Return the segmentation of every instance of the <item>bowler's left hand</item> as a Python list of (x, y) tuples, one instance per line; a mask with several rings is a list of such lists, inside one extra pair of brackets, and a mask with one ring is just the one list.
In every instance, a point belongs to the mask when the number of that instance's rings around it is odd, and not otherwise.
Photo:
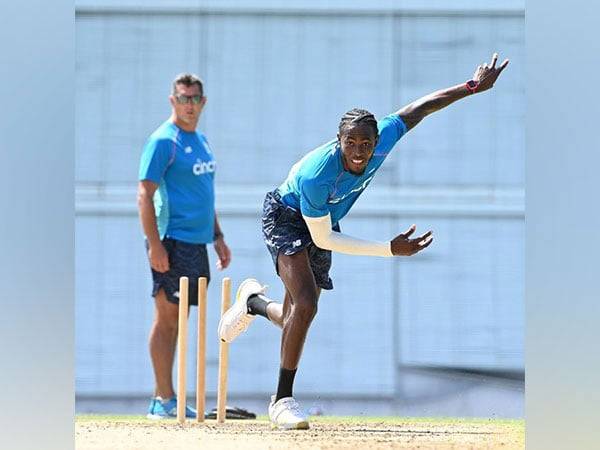
[(475, 92), (482, 92), (491, 88), (501, 73), (509, 63), (509, 59), (505, 59), (497, 68), (496, 66), (498, 58), (498, 54), (494, 53), (490, 63), (484, 63), (477, 68), (472, 79), (479, 84), (478, 85)]
[(223, 237), (219, 237), (213, 243), (215, 251), (218, 257), (218, 260), (216, 264), (218, 270), (222, 270), (228, 267), (230, 263), (231, 259), (231, 252), (229, 248), (224, 241)]

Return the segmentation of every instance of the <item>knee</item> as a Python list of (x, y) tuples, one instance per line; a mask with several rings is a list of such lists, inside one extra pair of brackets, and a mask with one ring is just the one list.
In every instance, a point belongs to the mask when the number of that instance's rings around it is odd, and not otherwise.
[(178, 330), (178, 320), (163, 316), (158, 316), (155, 323), (155, 327), (160, 334), (171, 337), (177, 336)]
[(315, 316), (317, 312), (317, 295), (307, 295), (296, 299), (292, 308), (292, 313), (296, 319), (301, 321), (304, 323), (310, 324)]
[(177, 335), (178, 331), (179, 309), (178, 305), (168, 301), (167, 296), (164, 290), (160, 289), (155, 298), (155, 312), (153, 330), (163, 336), (167, 336), (172, 337)]

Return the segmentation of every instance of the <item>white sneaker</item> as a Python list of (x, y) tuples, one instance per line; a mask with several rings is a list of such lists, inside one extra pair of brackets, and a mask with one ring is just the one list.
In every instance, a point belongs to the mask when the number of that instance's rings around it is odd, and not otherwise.
[(220, 339), (224, 342), (230, 343), (242, 333), (246, 331), (250, 324), (257, 316), (248, 314), (248, 309), (247, 302), (249, 297), (256, 294), (265, 294), (266, 286), (261, 286), (257, 280), (249, 278), (243, 281), (239, 287), (236, 296), (236, 302), (223, 315), (219, 323), (218, 332)]
[(275, 401), (275, 395), (273, 395), (268, 409), (271, 423), (273, 428), (277, 428), (286, 430), (299, 429), (309, 429), (308, 416), (301, 410), (299, 405), (293, 397), (285, 397), (276, 402)]

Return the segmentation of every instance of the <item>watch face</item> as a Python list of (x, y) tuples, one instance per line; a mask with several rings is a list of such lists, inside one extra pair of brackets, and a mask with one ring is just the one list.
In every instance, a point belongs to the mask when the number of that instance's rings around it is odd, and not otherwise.
[(479, 84), (478, 82), (473, 80), (469, 80), (466, 84), (467, 88), (471, 91), (474, 92), (476, 88), (477, 88)]

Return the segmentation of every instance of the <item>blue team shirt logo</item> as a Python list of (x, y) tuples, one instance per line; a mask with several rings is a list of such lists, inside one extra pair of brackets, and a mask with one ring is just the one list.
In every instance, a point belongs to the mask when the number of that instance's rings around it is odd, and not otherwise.
[(193, 174), (197, 176), (209, 173), (214, 173), (216, 168), (216, 163), (214, 160), (208, 161), (202, 161), (201, 159), (197, 159), (195, 164), (192, 167)]

